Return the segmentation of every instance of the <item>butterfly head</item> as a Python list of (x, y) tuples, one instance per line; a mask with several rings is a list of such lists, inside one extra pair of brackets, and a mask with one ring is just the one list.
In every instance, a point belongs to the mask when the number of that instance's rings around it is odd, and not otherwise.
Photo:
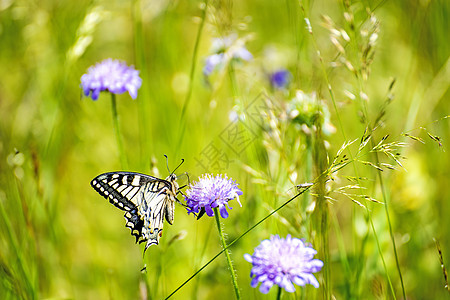
[(180, 164), (171, 172), (168, 166), (168, 159), (167, 155), (163, 155), (166, 157), (166, 162), (168, 170), (170, 173), (170, 174), (166, 179), (170, 184), (171, 182), (171, 190), (172, 194), (171, 197), (174, 202), (176, 200), (176, 196), (178, 192), (179, 186), (176, 181), (177, 180), (177, 176), (173, 173), (183, 164), (184, 160), (185, 159), (182, 159)]

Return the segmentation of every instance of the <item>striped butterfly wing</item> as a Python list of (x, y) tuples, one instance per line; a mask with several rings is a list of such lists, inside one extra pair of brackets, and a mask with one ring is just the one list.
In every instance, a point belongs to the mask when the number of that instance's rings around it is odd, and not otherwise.
[(101, 195), (118, 208), (125, 211), (126, 227), (131, 228), (131, 234), (136, 237), (136, 242), (147, 242), (144, 252), (149, 246), (158, 244), (162, 233), (164, 218), (169, 224), (173, 224), (176, 196), (178, 188), (176, 181), (176, 177), (173, 173), (165, 180), (143, 174), (130, 172), (111, 172), (99, 175), (91, 181), (91, 186)]

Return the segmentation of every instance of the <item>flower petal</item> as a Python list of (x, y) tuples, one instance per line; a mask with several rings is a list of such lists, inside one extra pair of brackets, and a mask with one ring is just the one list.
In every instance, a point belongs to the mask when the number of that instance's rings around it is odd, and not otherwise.
[(274, 284), (270, 281), (265, 281), (261, 284), (260, 289), (261, 293), (266, 294), (268, 293), (270, 289), (273, 285)]
[(244, 254), (244, 259), (251, 263), (253, 262), (252, 256), (248, 254)]
[(291, 281), (289, 280), (285, 277), (284, 277), (281, 285), (280, 286), (284, 288), (287, 292), (291, 293), (295, 292), (295, 288)]
[(219, 209), (221, 217), (225, 219), (226, 218), (228, 218), (229, 214), (225, 206), (220, 206)]

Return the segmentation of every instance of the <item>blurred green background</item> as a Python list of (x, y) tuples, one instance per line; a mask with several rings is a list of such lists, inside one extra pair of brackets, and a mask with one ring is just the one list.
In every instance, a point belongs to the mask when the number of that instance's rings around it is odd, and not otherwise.
[[(80, 77), (92, 65), (106, 58), (120, 59), (140, 70), (143, 83), (136, 101), (127, 94), (117, 95), (121, 129), (130, 170), (166, 178), (168, 174), (163, 154), (168, 154), (171, 169), (184, 157), (185, 162), (178, 171), (188, 172), (192, 181), (206, 171), (226, 173), (240, 183), (242, 208), (234, 201), (229, 204), (234, 208), (223, 222), (229, 242), (288, 199), (289, 188), (313, 180), (305, 139), (300, 137), (301, 147), (295, 149), (297, 178), (272, 173), (263, 130), (247, 131), (252, 140), (242, 153), (236, 154), (223, 140), (232, 111), (239, 113), (263, 95), (280, 102), (291, 99), (297, 89), (316, 93), (328, 106), (336, 132), (326, 137), (330, 160), (346, 140), (360, 139), (364, 132), (357, 100), (351, 100), (348, 95), (367, 94), (367, 112), (373, 122), (391, 93), (394, 100), (386, 107), (378, 138), (389, 133), (390, 139), (409, 143), (402, 151), (404, 169), (386, 170), (382, 173), (389, 202), (390, 215), (406, 292), (408, 299), (445, 299), (449, 297), (433, 237), (439, 240), (446, 265), (450, 269), (450, 209), (448, 141), (450, 137), (449, 114), (450, 51), (449, 34), (450, 2), (446, 0), (398, 1), (209, 1), (195, 61), (193, 55), (205, 4), (200, 1), (0, 1), (0, 299), (160, 299), (167, 296), (221, 249), (214, 220), (205, 217), (198, 221), (177, 204), (174, 225), (166, 225), (160, 245), (150, 248), (142, 260), (143, 246), (136, 245), (124, 223), (123, 214), (96, 193), (88, 183), (98, 174), (121, 169), (112, 123), (110, 96), (103, 92), (97, 102), (81, 96)], [(393, 297), (386, 281), (386, 269), (391, 279), (396, 298), (403, 298), (383, 204), (369, 206), (386, 267), (382, 263), (376, 242), (365, 218), (365, 210), (346, 198), (334, 195), (331, 203), (330, 262), (332, 293), (339, 299), (381, 299)], [(275, 288), (267, 296), (250, 287), (250, 265), (242, 257), (272, 234), (292, 235), (314, 243), (314, 230), (300, 217), (307, 213), (298, 211), (300, 205), (294, 201), (230, 248), (244, 299), (275, 299)], [(234, 73), (217, 71), (207, 83), (202, 74), (202, 68), (213, 38), (226, 36), (230, 31), (248, 39), (246, 47), (254, 56), (253, 61), (237, 64)], [(224, 257), (220, 257), (174, 295), (173, 299), (228, 299), (234, 296)], [(364, 67), (364, 28), (372, 28), (367, 10), (374, 13), (378, 35), (367, 79), (357, 76), (344, 67), (346, 60), (358, 68)], [(285, 67), (293, 74), (290, 88), (279, 93), (270, 88), (266, 72)], [(198, 161), (211, 144), (220, 149), (231, 161), (219, 170), (213, 166), (202, 167)], [(345, 29), (354, 43), (344, 44), (342, 53), (333, 43), (325, 15), (332, 19), (335, 27)], [(368, 178), (368, 194), (382, 202), (375, 169), (359, 165), (358, 175)], [(317, 273), (322, 288), (298, 287), (294, 295), (283, 294), (284, 299), (324, 298), (322, 275)], [(328, 82), (333, 89), (341, 125), (327, 90)], [(196, 66), (192, 82), (192, 93), (186, 105), (193, 62)], [(315, 36), (308, 34), (304, 17), (309, 18)], [(420, 137), (424, 143), (403, 137), (402, 132)], [(228, 75), (236, 76), (237, 92), (233, 87)], [(440, 137), (442, 147), (427, 134)], [(346, 174), (355, 176), (354, 168), (349, 167)], [(287, 144), (292, 140), (284, 135), (281, 140)], [(140, 273), (145, 262), (148, 274)], [(321, 52), (322, 65), (316, 50)], [(185, 104), (186, 114), (180, 117)]]

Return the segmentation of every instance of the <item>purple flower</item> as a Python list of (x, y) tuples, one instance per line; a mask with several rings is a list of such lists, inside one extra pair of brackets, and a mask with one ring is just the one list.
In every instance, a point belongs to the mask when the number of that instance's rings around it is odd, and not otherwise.
[(203, 73), (205, 76), (209, 76), (215, 69), (218, 65), (222, 63), (224, 55), (225, 54), (221, 53), (219, 54), (215, 54), (208, 56), (205, 60), (205, 65), (203, 69)]
[(286, 87), (289, 83), (291, 79), (291, 74), (289, 71), (282, 69), (270, 74), (270, 82), (273, 87), (277, 89), (282, 89)]
[(238, 184), (230, 178), (225, 175), (224, 179), (221, 174), (213, 178), (212, 174), (205, 174), (200, 177), (198, 182), (191, 183), (186, 193), (185, 198), (188, 212), (198, 213), (203, 209), (209, 217), (214, 216), (213, 208), (218, 207), (222, 218), (228, 218), (228, 212), (226, 208), (232, 209), (228, 205), (228, 201), (233, 200), (235, 197), (242, 208), (241, 204), (238, 197), (244, 193), (238, 188)]
[(212, 54), (205, 59), (205, 64), (203, 70), (203, 74), (208, 77), (212, 72), (221, 66), (227, 64), (231, 60), (237, 60), (250, 61), (253, 57), (251, 53), (245, 48), (245, 38), (238, 39), (236, 34), (232, 34), (223, 38), (215, 38), (212, 43), (211, 50)]
[(265, 294), (269, 292), (270, 288), (275, 284), (289, 292), (295, 292), (294, 284), (301, 286), (310, 284), (317, 288), (320, 285), (312, 273), (320, 271), (323, 265), (323, 261), (313, 258), (317, 251), (311, 247), (306, 245), (301, 239), (293, 238), (289, 235), (284, 239), (277, 235), (271, 236), (270, 240), (263, 240), (260, 245), (256, 247), (253, 255), (245, 254), (244, 258), (253, 265), (250, 275), (252, 277), (251, 286), (256, 287), (261, 281), (260, 291)]
[(236, 48), (233, 54), (233, 58), (238, 59), (240, 59), (245, 61), (249, 61), (253, 59), (253, 55), (243, 46), (241, 47)]
[(135, 70), (133, 66), (129, 67), (123, 62), (116, 60), (106, 59), (89, 68), (86, 74), (82, 75), (81, 80), (81, 85), (85, 96), (91, 95), (92, 100), (97, 100), (101, 91), (108, 91), (114, 94), (120, 94), (128, 91), (129, 95), (134, 99), (137, 97), (137, 92), (141, 85), (142, 81), (139, 75), (139, 71)]

